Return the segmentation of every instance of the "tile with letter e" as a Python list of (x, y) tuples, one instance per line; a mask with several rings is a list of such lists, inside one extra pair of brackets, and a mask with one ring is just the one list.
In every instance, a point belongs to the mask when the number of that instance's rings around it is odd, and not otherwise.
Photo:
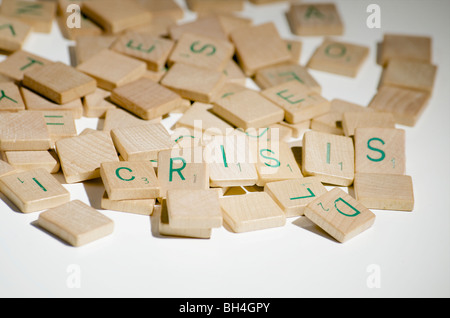
[(4, 16), (0, 16), (0, 50), (6, 52), (14, 52), (22, 49), (24, 43), (32, 31), (32, 28), (27, 24), (17, 19)]
[(43, 168), (26, 171), (13, 173), (0, 177), (0, 190), (11, 202), (15, 204), (20, 211), (24, 213), (28, 213), (40, 211), (60, 205), (69, 201), (70, 199), (70, 194), (55, 177)]
[(302, 157), (302, 172), (304, 176), (316, 176), (323, 183), (331, 184), (341, 186), (349, 186), (353, 183), (355, 166), (355, 155), (354, 151), (353, 140), (349, 137), (313, 131), (309, 131), (304, 134), (303, 140)]
[(8, 56), (5, 60), (0, 63), (0, 74), (6, 75), (11, 78), (15, 81), (18, 82), (22, 81), (24, 73), (47, 64), (54, 63), (49, 60), (25, 50), (18, 50)]
[(357, 128), (354, 136), (355, 146), (355, 173), (379, 173), (404, 175), (406, 171), (405, 137), (405, 130), (401, 129), (383, 128), (373, 128)]
[(17, 19), (29, 25), (34, 32), (50, 33), (52, 30), (53, 20), (55, 19), (56, 11), (56, 3), (47, 1), (32, 1), (34, 2), (18, 0), (3, 0), (0, 8), (0, 12), (2, 15)]
[(4, 111), (15, 112), (25, 110), (25, 105), (20, 92), (19, 87), (15, 83), (11, 82), (2, 82), (0, 85), (0, 111)]
[(81, 201), (77, 200), (73, 200), (62, 205), (48, 210), (40, 214), (38, 220), (38, 225), (42, 228), (55, 235), (76, 248), (98, 240), (113, 233), (114, 229), (114, 222), (103, 214)]
[(307, 205), (304, 212), (305, 216), (339, 242), (344, 243), (370, 228), (375, 223), (375, 214), (340, 188), (335, 188), (330, 191), (322, 195)]
[(109, 199), (107, 192), (105, 191), (103, 196), (101, 200), (101, 207), (102, 209), (129, 213), (149, 216), (153, 214), (154, 208), (157, 199), (133, 199), (117, 200), (113, 200)]

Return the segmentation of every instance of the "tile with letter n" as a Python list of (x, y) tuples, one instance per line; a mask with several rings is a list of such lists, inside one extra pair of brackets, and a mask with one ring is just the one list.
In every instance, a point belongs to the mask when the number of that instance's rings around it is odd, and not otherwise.
[(402, 129), (386, 128), (357, 128), (354, 136), (355, 146), (355, 173), (378, 173), (403, 175), (406, 171), (405, 136), (406, 132)]
[(49, 1), (36, 1), (12, 0), (3, 0), (0, 9), (0, 13), (5, 16), (11, 17), (19, 20), (31, 26), (34, 32), (49, 33), (52, 31), (53, 21), (55, 19), (56, 11), (56, 3)]
[(160, 189), (159, 182), (155, 173), (154, 167), (150, 161), (135, 161), (131, 162), (123, 161), (118, 162), (102, 162), (100, 166), (100, 174), (107, 193), (110, 200), (144, 199), (157, 199), (160, 195)]
[(103, 196), (101, 200), (101, 209), (116, 211), (149, 216), (153, 214), (154, 208), (156, 203), (156, 199), (133, 199), (117, 200), (113, 200), (109, 199), (107, 192), (105, 191)]
[(268, 193), (272, 198), (282, 209), (285, 213), (287, 217), (304, 216), (304, 210), (307, 204), (319, 197), (323, 194), (327, 192), (327, 190), (317, 177), (306, 177), (304, 178), (300, 178), (289, 180), (276, 181), (267, 183), (264, 187), (264, 191)]
[(284, 212), (266, 192), (256, 192), (243, 195), (238, 195), (224, 196), (219, 199), (222, 210), (224, 221), (233, 232), (240, 233), (267, 229), (272, 228), (281, 227), (285, 225), (286, 221), (286, 217)]
[(363, 64), (367, 59), (369, 52), (369, 48), (364, 46), (354, 44), (340, 41), (335, 41), (327, 38), (316, 50), (310, 59), (307, 65), (308, 68), (349, 77), (356, 77)]
[(386, 128), (395, 128), (395, 119), (393, 114), (389, 112), (372, 112), (351, 111), (347, 112), (344, 112), (342, 116), (342, 126), (345, 136), (354, 136), (356, 128), (367, 128), (371, 127)]
[(370, 228), (375, 223), (375, 214), (340, 188), (335, 188), (317, 198), (306, 206), (305, 211), (305, 216), (339, 242), (344, 243), (355, 237)]
[(0, 111), (4, 111), (15, 112), (25, 110), (25, 105), (23, 100), (18, 86), (12, 82), (2, 82), (0, 85)]
[(153, 71), (158, 72), (164, 69), (167, 60), (173, 49), (175, 42), (171, 40), (149, 34), (129, 31), (122, 35), (112, 44), (111, 49), (118, 52), (145, 62), (147, 65), (147, 69)]
[(109, 218), (90, 206), (79, 200), (73, 200), (62, 205), (48, 210), (40, 214), (38, 220), (38, 225), (42, 228), (53, 234), (74, 247), (79, 247), (98, 240), (112, 234), (114, 230), (114, 222)]
[(195, 66), (209, 68), (218, 71), (223, 71), (234, 54), (234, 45), (229, 41), (208, 37), (186, 32), (180, 38), (177, 42), (168, 60), (169, 65), (178, 62), (193, 65)]
[(355, 166), (354, 162), (355, 158), (353, 140), (349, 137), (313, 131), (309, 131), (304, 134), (303, 141), (301, 168), (304, 176), (316, 176), (323, 183), (341, 186), (349, 186), (353, 183)]
[(32, 28), (27, 24), (18, 20), (4, 16), (0, 16), (0, 50), (9, 53), (21, 50), (25, 42), (32, 31)]
[(70, 199), (70, 194), (53, 175), (43, 168), (42, 168), (9, 174), (0, 177), (0, 190), (21, 212), (26, 213), (37, 212), (60, 205), (69, 201)]
[[(12, 79), (17, 82), (21, 82), (23, 78), (23, 74), (28, 71), (38, 68), (42, 67), (44, 65), (49, 64), (54, 62), (49, 60), (25, 50), (18, 50), (13, 53), (0, 63), (0, 74), (6, 75)], [(1, 31), (1, 24), (0, 26), (0, 33)]]

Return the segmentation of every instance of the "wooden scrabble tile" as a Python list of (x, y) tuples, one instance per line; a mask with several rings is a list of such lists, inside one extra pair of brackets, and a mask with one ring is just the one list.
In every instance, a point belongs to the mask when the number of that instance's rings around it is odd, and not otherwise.
[(75, 43), (75, 55), (76, 65), (79, 65), (88, 60), (95, 55), (105, 49), (109, 49), (114, 42), (118, 39), (118, 35), (108, 35), (103, 34), (99, 35), (92, 35), (80, 36), (76, 38)]
[(342, 243), (346, 242), (370, 228), (375, 223), (375, 214), (362, 204), (354, 199), (340, 188), (335, 188), (317, 198), (306, 206), (305, 212), (305, 216), (339, 242)]
[(343, 100), (338, 99), (331, 100), (330, 110), (326, 113), (319, 116), (315, 116), (311, 121), (311, 128), (312, 130), (324, 132), (332, 134), (340, 135), (344, 135), (343, 124), (343, 114), (347, 112), (372, 112), (373, 109)]
[(53, 20), (55, 19), (56, 11), (56, 3), (49, 1), (32, 1), (34, 2), (15, 0), (3, 0), (0, 8), (0, 12), (2, 15), (15, 18), (31, 26), (34, 32), (50, 33), (52, 30)]
[(437, 70), (437, 66), (427, 63), (420, 62), (412, 60), (391, 59), (389, 63), (383, 72), (381, 79), (380, 87), (387, 85), (419, 90), (426, 91), (431, 93), (433, 89)]
[(185, 32), (179, 38), (168, 60), (169, 64), (176, 63), (183, 63), (195, 66), (207, 68), (219, 71), (223, 71), (230, 61), (234, 54), (234, 45), (228, 41), (199, 35), (192, 33)]
[(199, 147), (203, 146), (203, 133), (200, 131), (181, 126), (172, 130), (171, 138), (175, 143), (177, 148), (190, 148)]
[(181, 36), (183, 34), (187, 32), (209, 37), (216, 38), (224, 40), (228, 40), (228, 36), (219, 20), (214, 16), (208, 16), (204, 17), (200, 17), (193, 21), (184, 22), (170, 27), (169, 28), (170, 39), (177, 41)]
[(351, 77), (356, 77), (363, 64), (367, 59), (369, 52), (369, 48), (365, 46), (339, 41), (335, 41), (327, 38), (316, 50), (311, 57), (307, 65), (308, 68), (340, 75)]
[(186, 0), (186, 3), (189, 10), (196, 12), (217, 12), (226, 11), (224, 12), (231, 11), (242, 11), (244, 8), (244, 0), (216, 0), (210, 1), (212, 0)]
[(430, 94), (423, 91), (413, 90), (399, 87), (389, 86), (386, 85), (380, 88), (370, 103), (368, 108), (371, 109), (382, 112), (388, 112), (393, 114), (396, 123), (412, 127), (415, 126), (428, 105)]
[(60, 30), (63, 37), (68, 40), (75, 41), (80, 37), (89, 36), (98, 36), (103, 34), (102, 28), (95, 23), (90, 19), (89, 19), (83, 14), (81, 14), (80, 19), (80, 28), (73, 27), (69, 27), (68, 21), (72, 22), (74, 18), (72, 16), (74, 12), (68, 5), (75, 2), (69, 0), (66, 5), (62, 14), (57, 16), (56, 19)]
[(167, 0), (163, 1), (157, 0), (137, 0), (139, 4), (152, 13), (152, 20), (160, 18), (170, 19), (175, 20), (181, 20), (184, 16), (184, 12), (182, 7), (174, 0)]
[(110, 219), (91, 207), (79, 200), (74, 200), (55, 208), (50, 209), (40, 214), (38, 220), (38, 225), (53, 234), (75, 247), (83, 246), (105, 237), (113, 233), (114, 229), (114, 222)]
[(249, 0), (250, 3), (257, 5), (263, 5), (267, 4), (279, 2), (284, 0)]
[(48, 172), (53, 174), (58, 172), (60, 168), (60, 165), (56, 155), (52, 155), (49, 151), (6, 151), (4, 154), (7, 162), (17, 169), (17, 171), (24, 171), (37, 169), (42, 168)]
[(0, 159), (0, 177), (4, 176), (5, 175), (15, 173), (17, 169), (11, 165), (7, 162), (3, 160)]
[(16, 112), (21, 110), (25, 110), (25, 105), (22, 98), (18, 86), (12, 82), (4, 82), (0, 84), (0, 111)]
[(145, 120), (141, 119), (129, 112), (121, 108), (117, 108), (115, 109), (111, 109), (106, 112), (102, 130), (109, 132), (114, 129), (117, 128), (136, 126), (138, 125), (145, 124), (159, 123), (161, 118), (157, 118), (153, 120)]
[(21, 212), (26, 213), (36, 212), (57, 206), (67, 202), (70, 200), (70, 193), (47, 171), (43, 168), (5, 175), (0, 178), (0, 190)]
[(311, 131), (307, 131), (303, 137), (302, 160), (302, 172), (304, 176), (317, 176), (321, 182), (341, 186), (349, 186), (353, 183), (355, 166), (354, 162), (355, 160), (353, 141), (350, 137), (341, 136), (319, 132)]
[(218, 228), (222, 226), (222, 219), (223, 221), (219, 200), (219, 193), (214, 189), (198, 189), (193, 190), (179, 189), (168, 190), (166, 200), (170, 226), (174, 228), (186, 228), (199, 229)]
[(156, 72), (163, 70), (167, 60), (173, 49), (175, 42), (171, 40), (145, 33), (133, 31), (128, 31), (117, 39), (112, 45), (110, 49), (145, 62), (147, 65), (147, 69)]
[(359, 111), (355, 112), (344, 112), (342, 119), (342, 126), (345, 136), (353, 136), (357, 128), (375, 127), (390, 128), (395, 128), (395, 121), (394, 117), (392, 113), (384, 112), (361, 112)]
[(302, 138), (305, 132), (309, 130), (311, 126), (311, 120), (305, 120), (307, 121), (303, 121), (296, 124), (291, 124), (284, 121), (280, 122), (279, 125), (281, 125), (285, 127), (287, 127), (292, 130), (292, 138)]
[(285, 65), (274, 66), (265, 68), (257, 71), (255, 75), (254, 79), (256, 83), (261, 89), (265, 89), (290, 81), (297, 81), (309, 87), (313, 90), (320, 94), (322, 91), (320, 84), (315, 80), (305, 67), (303, 67), (297, 64), (283, 64)]
[[(221, 99), (246, 90), (250, 89), (244, 85), (239, 84), (227, 81), (222, 87), (222, 88), (215, 98), (212, 102), (214, 102)], [(212, 104), (211, 107), (212, 109)]]
[(242, 70), (236, 62), (232, 59), (231, 58), (223, 71), (226, 77), (226, 83), (232, 83), (239, 84), (243, 86), (245, 86), (247, 81), (247, 78)]
[(116, 88), (111, 92), (111, 101), (124, 108), (143, 119), (148, 120), (154, 119), (169, 113), (181, 105), (182, 99), (180, 95), (169, 89), (147, 78), (143, 78)]
[(291, 61), (289, 62), (295, 63), (299, 63), (300, 61), (302, 49), (302, 42), (297, 40), (288, 39), (287, 41), (286, 39), (284, 40), (288, 49), (291, 54)]
[(177, 93), (184, 98), (205, 103), (210, 103), (215, 97), (224, 84), (226, 79), (225, 75), (221, 72), (189, 65), (182, 63), (175, 63), (168, 71), (161, 81), (161, 85), (166, 86)]
[(356, 173), (355, 176), (354, 186), (355, 199), (362, 203), (365, 206), (370, 209), (390, 210), (399, 211), (413, 211), (414, 207), (414, 195), (412, 177), (405, 175), (401, 175), (370, 173)]
[(319, 197), (323, 194), (327, 192), (327, 190), (319, 180), (315, 177), (307, 177), (305, 178), (300, 178), (289, 180), (284, 180), (266, 183), (264, 187), (264, 191), (269, 194), (274, 201), (279, 205), (286, 215), (286, 217), (304, 216), (304, 211), (307, 204)]
[[(214, 12), (210, 11), (203, 14), (210, 16), (212, 15), (216, 17), (221, 25), (223, 30), (224, 30), (226, 35), (228, 35), (234, 30), (243, 27), (247, 27), (253, 25), (253, 19), (251, 18), (242, 16), (235, 12), (228, 12), (222, 11), (218, 12), (216, 11)], [(198, 16), (203, 16), (200, 12)]]
[(391, 59), (396, 58), (411, 60), (414, 60), (426, 63), (432, 63), (432, 41), (431, 37), (427, 36), (385, 33), (383, 37), (382, 45), (380, 55), (380, 64), (385, 67)]
[(108, 49), (104, 49), (93, 56), (84, 62), (77, 66), (77, 69), (96, 79), (98, 88), (110, 91), (119, 86), (129, 83), (138, 79), (144, 75), (146, 71), (146, 64), (143, 62)]
[(21, 82), (23, 78), (23, 74), (28, 71), (35, 69), (47, 64), (54, 63), (49, 60), (24, 50), (18, 50), (10, 55), (4, 60), (0, 64), (0, 74), (6, 75), (12, 79), (17, 82)]
[(134, 1), (128, 2), (124, 2), (120, 0), (98, 0), (94, 1), (84, 1), (81, 8), (84, 14), (102, 27), (107, 34), (117, 34), (129, 28), (147, 23), (151, 21), (151, 13), (146, 10), (138, 3)]
[(0, 16), (0, 50), (7, 52), (14, 52), (22, 49), (23, 46), (28, 37), (31, 33), (32, 29), (28, 24), (24, 23), (17, 19), (4, 16)]
[(307, 86), (297, 81), (289, 81), (273, 87), (263, 90), (261, 94), (283, 109), (285, 113), (284, 120), (289, 123), (293, 124), (312, 119), (312, 118), (323, 114), (329, 111), (331, 106), (330, 102), (319, 94), (312, 90)]
[(38, 112), (26, 111), (14, 113), (5, 112), (0, 113), (0, 122), (2, 123), (0, 126), (0, 150), (7, 151), (38, 150), (47, 150), (51, 148), (51, 140), (43, 114)]
[(255, 75), (256, 71), (263, 68), (290, 61), (291, 59), (291, 55), (285, 43), (279, 34), (274, 24), (270, 22), (259, 25), (240, 28), (231, 32), (230, 37), (236, 49), (236, 54), (240, 65), (246, 75), (251, 76)]
[(152, 199), (155, 199), (160, 196), (160, 187), (159, 182), (154, 170), (152, 163), (148, 161), (136, 161), (132, 162), (124, 161), (118, 162), (102, 162), (100, 166), (100, 174), (107, 193), (110, 200)]
[(84, 96), (95, 91), (97, 83), (95, 79), (79, 71), (72, 67), (61, 62), (57, 62), (45, 65), (40, 68), (24, 72), (23, 85), (42, 95), (58, 104), (64, 104), (79, 99)]
[(111, 92), (104, 90), (98, 87), (94, 92), (83, 97), (82, 101), (83, 103), (83, 116), (90, 118), (104, 118), (108, 110), (113, 110), (117, 108), (117, 106), (110, 102), (110, 98)]
[(266, 229), (285, 226), (286, 221), (286, 217), (283, 211), (266, 192), (256, 192), (243, 195), (224, 196), (219, 199), (222, 210), (224, 222), (230, 227), (233, 232), (240, 233)]
[(249, 128), (256, 128), (265, 127), (269, 125), (277, 123), (283, 120), (284, 116), (284, 111), (272, 102), (262, 96), (259, 92), (251, 90), (245, 90), (215, 101), (213, 109), (213, 112), (233, 125), (239, 128), (243, 128), (245, 130)]
[(30, 111), (67, 111), (71, 112), (74, 119), (80, 119), (83, 114), (83, 105), (81, 99), (77, 99), (71, 102), (61, 105), (54, 102), (24, 87), (19, 87), (24, 101), (26, 109)]
[(77, 129), (73, 112), (69, 111), (59, 110), (43, 110), (42, 113), (44, 117), (51, 140), (53, 147), (57, 140), (69, 137), (73, 137), (77, 136)]
[[(162, 16), (157, 16), (153, 15), (152, 20), (148, 23), (135, 27), (130, 28), (127, 30), (148, 35), (164, 38), (169, 38), (169, 28), (172, 26), (177, 24), (177, 20), (173, 17), (161, 15)], [(155, 0), (159, 2), (159, 0)]]
[(167, 72), (167, 69), (165, 69), (163, 70), (158, 72), (154, 72), (154, 71), (147, 70), (142, 77), (144, 77), (152, 80), (159, 83), (162, 78), (164, 77)]
[(356, 128), (354, 137), (355, 143), (355, 172), (368, 173), (398, 174), (401, 175), (405, 174), (406, 170), (405, 139), (405, 132), (403, 129), (385, 128), (378, 128)]
[(137, 199), (117, 200), (113, 200), (109, 199), (107, 192), (105, 191), (103, 196), (101, 200), (101, 205), (102, 209), (129, 213), (149, 216), (153, 214), (155, 203), (156, 205), (156, 199)]
[(293, 3), (287, 13), (287, 17), (291, 30), (295, 35), (302, 36), (317, 36), (342, 35), (344, 31), (344, 26), (336, 6), (334, 3)]
[(111, 134), (112, 138), (117, 149), (121, 156), (127, 161), (140, 161), (157, 159), (157, 155), (159, 151), (170, 149), (175, 145), (175, 142), (171, 140), (169, 133), (162, 124), (146, 124), (142, 125), (112, 129)]
[(116, 150), (109, 134), (101, 131), (69, 138), (60, 139), (56, 143), (56, 150), (60, 159), (61, 167), (67, 183), (75, 183), (93, 179), (100, 177), (100, 164), (103, 162), (110, 162), (119, 161)]

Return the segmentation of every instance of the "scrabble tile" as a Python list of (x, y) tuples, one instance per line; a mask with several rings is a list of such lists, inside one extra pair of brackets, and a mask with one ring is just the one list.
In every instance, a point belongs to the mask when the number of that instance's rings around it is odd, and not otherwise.
[(152, 13), (152, 20), (160, 18), (176, 20), (181, 20), (184, 16), (184, 12), (182, 7), (174, 0), (167, 0), (163, 1), (157, 0), (137, 0), (139, 4)]
[(380, 88), (371, 101), (368, 108), (371, 109), (382, 112), (388, 112), (393, 114), (396, 123), (399, 124), (414, 127), (424, 112), (428, 104), (430, 98), (430, 94), (426, 92), (391, 86), (386, 85)]
[(61, 139), (56, 142), (56, 150), (59, 156), (62, 170), (67, 183), (75, 183), (93, 179), (100, 177), (100, 164), (103, 162), (110, 162), (119, 161), (116, 150), (109, 134), (107, 132), (99, 132), (68, 138)]
[(104, 118), (108, 110), (115, 110), (118, 106), (112, 103), (110, 98), (111, 92), (104, 90), (100, 88), (96, 88), (94, 92), (83, 97), (82, 101), (83, 103), (83, 116), (90, 118)]
[(287, 17), (291, 30), (295, 35), (302, 36), (317, 36), (338, 35), (342, 35), (344, 31), (344, 26), (336, 5), (333, 3), (292, 3), (287, 13)]
[(339, 242), (344, 243), (355, 237), (373, 226), (375, 219), (375, 214), (362, 204), (354, 199), (340, 188), (335, 188), (317, 198), (306, 206), (305, 212), (305, 216)]
[(373, 173), (396, 174), (403, 175), (406, 171), (405, 138), (406, 138), (404, 129), (384, 128), (378, 128), (357, 128), (354, 135), (355, 145), (355, 172), (368, 173)]
[(437, 69), (436, 65), (410, 60), (392, 59), (384, 70), (381, 79), (380, 87), (387, 85), (405, 88), (425, 91), (431, 93), (433, 90)]
[(186, 228), (199, 229), (218, 228), (222, 226), (222, 220), (223, 220), (221, 211), (218, 192), (214, 189), (201, 189), (197, 190), (176, 189), (168, 190), (166, 200), (170, 226), (174, 228)]
[(135, 161), (133, 162), (122, 161), (118, 162), (102, 162), (100, 166), (100, 174), (107, 193), (110, 200), (144, 199), (155, 199), (160, 196), (160, 185), (151, 162), (147, 161)]
[(0, 159), (0, 177), (4, 176), (5, 175), (15, 173), (17, 169), (11, 165), (7, 162), (3, 160)]
[(17, 82), (21, 82), (23, 78), (23, 74), (28, 71), (38, 68), (42, 67), (44, 65), (49, 64), (54, 62), (24, 50), (18, 50), (13, 53), (0, 63), (0, 74), (6, 75), (12, 79)]
[(55, 19), (56, 11), (56, 3), (49, 1), (32, 1), (34, 2), (15, 0), (3, 0), (0, 9), (0, 13), (5, 16), (12, 17), (30, 25), (34, 32), (50, 33), (52, 30), (53, 20)]
[(168, 16), (161, 15), (157, 16), (153, 15), (152, 20), (148, 23), (127, 29), (129, 31), (145, 34), (162, 38), (169, 38), (169, 28), (172, 26), (177, 24), (177, 19), (168, 15)]
[(114, 230), (114, 222), (110, 219), (91, 207), (79, 200), (73, 200), (63, 205), (48, 210), (40, 214), (38, 220), (38, 225), (51, 233), (55, 235), (74, 247), (80, 247), (98, 240), (112, 234)]
[(291, 53), (291, 61), (289, 62), (295, 63), (299, 63), (300, 61), (302, 49), (302, 42), (297, 40), (291, 40), (293, 39), (286, 40), (287, 39), (284, 40), (290, 53)]
[(84, 14), (102, 27), (107, 34), (117, 34), (131, 27), (138, 26), (147, 23), (151, 21), (151, 13), (146, 10), (138, 3), (133, 1), (131, 2), (124, 2), (120, 0), (98, 0), (94, 1), (84, 1), (81, 8)]
[(102, 209), (135, 214), (149, 216), (153, 214), (155, 203), (156, 205), (156, 199), (137, 199), (117, 200), (113, 200), (109, 199), (107, 192), (105, 191), (103, 196), (101, 200), (101, 205)]
[(341, 186), (349, 186), (353, 183), (355, 167), (354, 163), (355, 159), (353, 140), (349, 137), (342, 136), (312, 131), (305, 132), (302, 142), (302, 172), (304, 176), (317, 176), (321, 182)]
[(279, 2), (284, 0), (249, 0), (250, 3), (257, 5), (262, 5), (274, 3)]
[(57, 206), (67, 202), (70, 200), (70, 194), (49, 172), (42, 168), (5, 175), (0, 178), (0, 190), (21, 212), (26, 213), (36, 212)]
[(166, 39), (156, 36), (150, 34), (133, 31), (128, 31), (117, 39), (111, 46), (111, 49), (118, 52), (145, 62), (147, 65), (147, 69), (155, 72), (163, 70), (167, 60), (173, 49), (175, 42), (169, 39)]
[(111, 101), (124, 108), (143, 119), (148, 120), (154, 119), (166, 114), (180, 106), (182, 102), (181, 96), (169, 89), (147, 78), (143, 78), (116, 88), (111, 92)]
[(219, 71), (223, 71), (234, 54), (234, 45), (228, 41), (199, 35), (192, 33), (185, 32), (179, 38), (168, 60), (169, 64), (178, 63), (183, 63), (195, 66), (202, 67)]
[(226, 79), (225, 75), (221, 72), (180, 63), (176, 63), (171, 67), (163, 78), (160, 83), (174, 91), (184, 98), (196, 101), (207, 103), (211, 102), (224, 84)]
[(323, 114), (330, 110), (331, 105), (330, 102), (319, 94), (312, 90), (307, 86), (297, 81), (289, 81), (276, 86), (263, 90), (261, 94), (283, 109), (285, 112), (284, 120), (289, 123), (293, 124), (312, 119), (312, 118)]
[(111, 109), (106, 112), (102, 130), (109, 132), (114, 129), (117, 128), (136, 126), (138, 125), (145, 124), (159, 123), (161, 118), (157, 118), (153, 120), (144, 120), (139, 118), (133, 114), (121, 108), (117, 108), (115, 109)]
[(22, 98), (18, 86), (12, 82), (4, 82), (0, 84), (0, 111), (16, 112), (21, 110), (25, 110), (25, 105)]
[(284, 121), (280, 122), (279, 124), (292, 130), (292, 138), (302, 138), (305, 132), (309, 130), (311, 126), (311, 120), (305, 120), (307, 121), (303, 121), (296, 124), (291, 124)]
[(199, 147), (203, 146), (204, 142), (204, 136), (202, 132), (198, 130), (191, 129), (186, 127), (180, 127), (182, 126), (176, 128), (172, 130), (171, 138), (176, 144), (173, 148), (188, 148)]
[(31, 27), (27, 24), (13, 18), (8, 17), (4, 16), (0, 16), (0, 50), (7, 52), (14, 52), (22, 49), (25, 42), (32, 31)]
[(45, 65), (40, 68), (24, 72), (23, 85), (59, 104), (64, 104), (79, 99), (84, 96), (95, 91), (97, 85), (95, 79), (61, 62), (57, 62)]
[(88, 60), (95, 55), (105, 49), (109, 49), (118, 38), (118, 35), (109, 35), (101, 34), (99, 35), (92, 35), (80, 36), (76, 38), (75, 43), (75, 55), (76, 65), (79, 65)]
[(127, 161), (140, 161), (157, 159), (157, 155), (159, 151), (170, 149), (176, 144), (172, 141), (168, 132), (162, 124), (144, 124), (146, 125), (130, 126), (131, 127), (116, 128), (111, 131), (112, 138), (117, 149), (121, 156)]
[[(204, 16), (215, 16), (227, 36), (234, 30), (243, 27), (247, 27), (253, 25), (253, 19), (248, 17), (244, 17), (237, 12), (215, 11), (204, 12)], [(202, 15), (200, 12), (199, 14), (200, 18)]]
[(327, 190), (319, 180), (315, 177), (308, 177), (304, 178), (300, 178), (289, 180), (284, 180), (266, 183), (263, 190), (270, 195), (273, 200), (277, 203), (284, 212), (287, 217), (295, 217), (304, 215), (304, 211), (307, 204), (319, 197), (323, 194), (327, 192)]
[(263, 68), (290, 61), (291, 55), (284, 42), (273, 23), (269, 22), (255, 26), (251, 26), (237, 29), (231, 32), (230, 37), (236, 49), (236, 54), (240, 65), (246, 75), (251, 76), (255, 75), (256, 71)]
[(256, 83), (261, 89), (265, 89), (290, 81), (297, 81), (309, 87), (313, 90), (320, 94), (322, 90), (320, 85), (309, 72), (306, 68), (297, 64), (283, 64), (283, 65), (268, 67), (257, 71), (255, 75), (254, 79)]
[[(102, 28), (90, 19), (89, 19), (82, 13), (79, 22), (80, 20), (80, 28), (69, 27), (68, 21), (73, 21), (73, 16), (74, 10), (67, 6), (75, 2), (69, 0), (65, 6), (61, 14), (56, 16), (56, 20), (62, 35), (66, 39), (72, 41), (76, 41), (78, 38), (86, 36), (98, 36), (103, 34)], [(81, 1), (79, 5), (81, 6)]]
[(381, 65), (385, 67), (391, 59), (396, 58), (411, 60), (414, 60), (426, 63), (432, 63), (432, 41), (431, 37), (427, 36), (385, 33), (383, 37), (382, 45), (380, 54), (381, 56)]
[(11, 113), (5, 112), (0, 114), (0, 121), (3, 125), (0, 125), (0, 150), (7, 151), (42, 150), (47, 150), (51, 148), (51, 140), (43, 114), (38, 112), (26, 111), (21, 111), (23, 112)]
[(244, 8), (244, 0), (213, 0), (215, 1), (207, 0), (186, 0), (186, 3), (189, 10), (196, 12), (217, 12), (226, 11), (224, 12), (231, 11), (242, 11)]
[(344, 112), (342, 119), (342, 126), (345, 136), (354, 136), (356, 128), (378, 127), (387, 128), (395, 128), (395, 119), (392, 113), (384, 112), (361, 112), (359, 111), (355, 112)]
[(187, 32), (209, 37), (216, 38), (224, 40), (228, 40), (228, 36), (219, 20), (214, 16), (208, 16), (204, 17), (200, 17), (193, 21), (183, 22), (169, 27), (169, 34), (171, 39), (177, 41), (180, 39), (181, 35)]
[(43, 110), (42, 113), (44, 117), (51, 140), (53, 147), (57, 140), (69, 137), (75, 137), (77, 134), (77, 129), (73, 112), (69, 111), (59, 110)]
[(223, 72), (225, 74), (226, 78), (226, 83), (232, 83), (239, 84), (243, 86), (245, 86), (247, 81), (247, 78), (242, 70), (236, 62), (232, 59), (230, 59), (227, 64)]
[(356, 77), (363, 64), (367, 59), (369, 52), (369, 48), (365, 46), (339, 41), (335, 41), (327, 38), (316, 50), (311, 57), (307, 65), (308, 68), (349, 77)]
[(5, 157), (8, 163), (15, 167), (19, 171), (24, 171), (37, 169), (42, 168), (48, 172), (53, 174), (58, 172), (60, 168), (60, 165), (56, 154), (52, 155), (49, 151), (5, 151)]
[(249, 88), (244, 85), (234, 83), (227, 81), (222, 87), (222, 88), (215, 98), (215, 99), (211, 101), (214, 102), (243, 91), (250, 90)]
[(367, 208), (384, 210), (405, 211), (413, 211), (414, 207), (414, 195), (412, 177), (405, 175), (382, 174), (374, 173), (356, 173), (355, 176), (354, 187), (355, 199), (362, 203)]
[(159, 152), (158, 157), (158, 178), (161, 188), (161, 197), (165, 197), (168, 191), (174, 189), (189, 189), (193, 190), (200, 189), (209, 189), (209, 167), (203, 158), (203, 150), (200, 146), (195, 148), (175, 148), (171, 150), (164, 150)]
[(283, 211), (266, 192), (257, 192), (255, 193), (248, 193), (244, 195), (224, 196), (219, 199), (222, 210), (224, 222), (230, 227), (233, 232), (240, 233), (260, 230), (284, 226), (286, 222), (286, 217)]
[(144, 77), (152, 80), (156, 82), (160, 82), (160, 80), (164, 77), (167, 72), (168, 69), (164, 69), (164, 70), (157, 72), (152, 71), (148, 70), (146, 70), (146, 71), (142, 77)]
[(84, 62), (77, 66), (77, 69), (96, 79), (98, 88), (110, 91), (119, 86), (129, 83), (138, 79), (144, 75), (146, 71), (146, 64), (143, 62), (108, 49), (104, 49), (93, 56)]
[(249, 128), (258, 128), (277, 123), (283, 120), (284, 116), (284, 111), (272, 102), (263, 97), (259, 92), (251, 90), (247, 90), (231, 95), (216, 101), (212, 111), (219, 116), (238, 128), (242, 128), (245, 130)]

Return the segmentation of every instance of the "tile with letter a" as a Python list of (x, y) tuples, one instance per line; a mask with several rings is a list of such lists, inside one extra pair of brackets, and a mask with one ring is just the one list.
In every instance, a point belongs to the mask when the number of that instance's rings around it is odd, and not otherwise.
[(305, 216), (339, 242), (344, 243), (370, 228), (375, 223), (375, 214), (366, 207), (339, 188), (335, 188), (317, 198), (306, 206), (305, 211)]
[(16, 205), (18, 209), (24, 213), (28, 213), (40, 211), (60, 205), (69, 201), (70, 199), (70, 193), (55, 179), (56, 178), (43, 168), (14, 173), (5, 175), (0, 178), (0, 190), (10, 201)]
[(7, 52), (14, 52), (22, 49), (24, 43), (32, 31), (32, 28), (27, 24), (23, 22), (16, 19), (4, 16), (0, 16), (0, 50)]

